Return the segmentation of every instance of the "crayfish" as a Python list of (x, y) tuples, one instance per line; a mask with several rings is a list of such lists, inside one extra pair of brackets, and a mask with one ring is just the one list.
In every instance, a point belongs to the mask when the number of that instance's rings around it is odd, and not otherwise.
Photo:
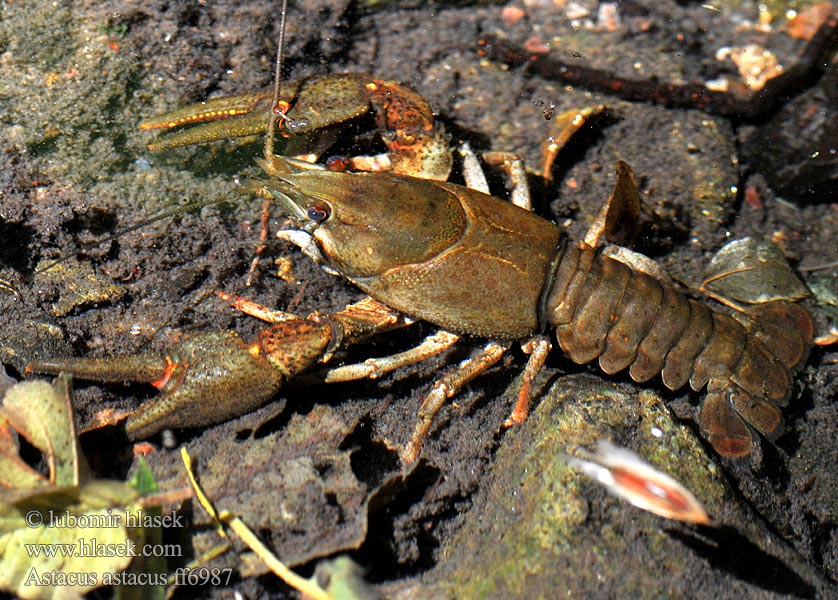
[[(708, 387), (699, 416), (700, 430), (721, 456), (740, 457), (750, 454), (756, 435), (775, 436), (781, 431), (781, 413), (792, 393), (792, 373), (805, 362), (812, 342), (812, 322), (802, 307), (780, 300), (730, 315), (602, 252), (595, 234), (576, 244), (554, 223), (486, 193), (445, 181), (452, 164), (446, 141), (425, 100), (403, 86), (355, 73), (306, 80), (291, 87), (291, 98), (278, 106), (284, 117), (279, 131), (291, 138), (373, 109), (389, 155), (350, 162), (349, 168), (383, 170), (389, 173), (344, 173), (270, 153), (259, 163), (268, 178), (248, 185), (253, 194), (279, 203), (295, 226), (279, 233), (330, 272), (352, 282), (371, 297), (332, 315), (313, 314), (306, 318), (276, 312), (267, 319), (274, 322), (249, 345), (232, 333), (199, 334), (161, 355), (95, 360), (45, 360), (29, 365), (34, 372), (67, 371), (84, 378), (121, 381), (128, 379), (152, 382), (163, 395), (129, 417), (124, 427), (132, 440), (149, 436), (164, 428), (204, 426), (250, 410), (267, 401), (291, 378), (329, 360), (337, 349), (421, 318), (445, 330), (414, 349), (395, 356), (337, 368), (325, 377), (328, 382), (373, 377), (441, 352), (463, 335), (490, 339), (483, 352), (437, 382), (421, 406), (415, 432), (401, 454), (405, 463), (416, 461), (435, 414), (466, 383), (499, 361), (512, 342), (520, 341), (530, 357), (516, 405), (506, 424), (520, 423), (527, 415), (533, 382), (551, 349), (550, 335), (554, 333), (562, 350), (577, 364), (596, 360), (608, 375), (627, 369), (633, 380), (644, 383), (659, 374), (668, 389)], [(151, 145), (158, 148), (265, 131), (264, 95), (247, 95), (211, 102), (145, 122), (143, 128), (173, 127), (218, 118), (223, 120), (175, 134)], [(337, 91), (342, 111), (313, 105), (327, 91)], [(630, 169), (621, 162), (617, 188), (634, 185)]]

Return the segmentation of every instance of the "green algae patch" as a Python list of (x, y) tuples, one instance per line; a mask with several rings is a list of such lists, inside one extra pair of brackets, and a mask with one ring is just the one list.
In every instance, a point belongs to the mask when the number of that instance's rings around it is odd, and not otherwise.
[(59, 286), (64, 291), (56, 300), (52, 307), (52, 311), (55, 316), (65, 316), (82, 307), (117, 301), (125, 295), (126, 291), (125, 287), (117, 284), (111, 278), (92, 268), (89, 264), (72, 261), (67, 261), (59, 263), (42, 262), (37, 268), (41, 269), (49, 267), (41, 273), (41, 277)]

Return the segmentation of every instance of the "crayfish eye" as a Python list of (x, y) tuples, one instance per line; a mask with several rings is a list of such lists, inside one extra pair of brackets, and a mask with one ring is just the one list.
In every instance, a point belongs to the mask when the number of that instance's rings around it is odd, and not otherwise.
[(309, 220), (316, 222), (321, 222), (327, 219), (330, 214), (330, 208), (325, 202), (316, 202), (308, 207), (306, 213)]

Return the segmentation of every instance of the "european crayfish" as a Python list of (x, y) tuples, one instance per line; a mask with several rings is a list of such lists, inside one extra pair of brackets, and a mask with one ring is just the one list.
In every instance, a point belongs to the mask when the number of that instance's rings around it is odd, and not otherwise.
[[(163, 428), (205, 425), (254, 408), (272, 396), (287, 379), (329, 358), (336, 348), (380, 331), (407, 324), (402, 315), (427, 320), (457, 335), (473, 335), (493, 339), (481, 356), (440, 381), (424, 401), (414, 435), (402, 456), (407, 463), (416, 459), (436, 411), (465, 383), (498, 361), (513, 340), (526, 340), (530, 355), (521, 395), (508, 423), (520, 422), (526, 415), (531, 383), (550, 351), (549, 337), (539, 332), (554, 328), (561, 348), (578, 364), (597, 360), (607, 374), (627, 368), (633, 379), (642, 383), (661, 373), (664, 384), (674, 390), (688, 383), (696, 390), (708, 386), (699, 421), (703, 433), (722, 456), (744, 456), (750, 453), (754, 430), (766, 436), (778, 433), (782, 420), (778, 408), (786, 404), (792, 392), (791, 373), (807, 358), (812, 336), (812, 324), (804, 310), (783, 300), (760, 305), (734, 318), (608, 256), (592, 245), (571, 243), (557, 226), (509, 203), (463, 186), (400, 175), (330, 172), (278, 157), (261, 163), (270, 179), (252, 185), (257, 194), (279, 201), (298, 228), (279, 233), (328, 269), (348, 279), (374, 298), (328, 317), (316, 315), (303, 319), (284, 314), (249, 347), (231, 334), (201, 334), (163, 356), (97, 361), (41, 361), (30, 366), (36, 372), (67, 371), (84, 378), (153, 381), (165, 395), (130, 418), (126, 427), (131, 438), (145, 437)], [(348, 379), (377, 375), (392, 367), (414, 362), (451, 345), (457, 337), (438, 339), (389, 363), (374, 361), (331, 379)], [(463, 273), (478, 277), (481, 286), (462, 285)], [(622, 166), (623, 177), (631, 177), (626, 165)], [(235, 406), (221, 400), (235, 397)]]
[[(435, 414), (466, 383), (499, 361), (513, 342), (520, 341), (529, 357), (519, 398), (507, 424), (519, 423), (526, 417), (533, 382), (551, 350), (550, 336), (554, 331), (561, 349), (577, 364), (596, 360), (608, 375), (627, 369), (634, 381), (645, 382), (660, 374), (668, 389), (708, 387), (699, 418), (701, 432), (722, 456), (748, 456), (757, 433), (771, 437), (781, 433), (781, 409), (792, 397), (792, 373), (805, 362), (812, 342), (812, 322), (803, 308), (782, 299), (730, 315), (602, 252), (597, 233), (576, 244), (558, 226), (528, 211), (480, 191), (445, 181), (452, 164), (447, 144), (424, 99), (401, 85), (358, 74), (342, 74), (295, 83), (281, 106), (283, 135), (292, 137), (324, 128), (372, 109), (390, 154), (384, 158), (351, 160), (348, 167), (388, 173), (345, 173), (268, 153), (260, 163), (267, 179), (248, 184), (252, 193), (280, 204), (295, 226), (279, 233), (328, 270), (349, 280), (372, 297), (332, 315), (313, 314), (306, 318), (276, 312), (266, 318), (274, 323), (248, 345), (232, 333), (199, 334), (161, 355), (122, 359), (37, 361), (28, 368), (35, 372), (67, 372), (88, 379), (149, 381), (159, 388), (163, 396), (130, 416), (125, 427), (132, 440), (146, 437), (162, 429), (207, 425), (247, 411), (269, 400), (287, 380), (329, 359), (336, 350), (366, 337), (423, 319), (445, 330), (405, 353), (332, 370), (326, 381), (374, 377), (440, 352), (464, 335), (490, 339), (482, 353), (439, 380), (422, 404), (414, 434), (401, 453), (404, 463), (416, 461)], [(234, 135), (254, 134), (265, 130), (264, 94), (213, 101), (144, 122), (143, 128), (172, 127), (218, 118), (222, 120), (170, 135), (151, 145), (157, 149)], [(619, 164), (618, 190), (635, 186), (629, 167)], [(336, 91), (340, 110), (322, 102), (326, 90)]]

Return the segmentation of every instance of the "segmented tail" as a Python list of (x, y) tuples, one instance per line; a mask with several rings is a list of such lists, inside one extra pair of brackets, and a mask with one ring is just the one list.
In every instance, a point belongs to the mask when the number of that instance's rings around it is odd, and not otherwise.
[(750, 427), (771, 439), (781, 433), (782, 418), (778, 407), (786, 406), (791, 395), (793, 383), (791, 373), (805, 362), (812, 344), (813, 326), (808, 314), (800, 307), (785, 301), (776, 301), (757, 306), (735, 316), (716, 311), (703, 302), (689, 297), (671, 285), (589, 248), (583, 249), (570, 245), (561, 258), (547, 303), (547, 323), (555, 328), (560, 347), (575, 362), (582, 364), (597, 359), (602, 370), (611, 375), (628, 367), (632, 380), (643, 383), (660, 373), (665, 386), (674, 390), (689, 383), (696, 392), (707, 385), (708, 393), (701, 406), (700, 425), (702, 433), (721, 455), (735, 457), (749, 455), (753, 441)]

